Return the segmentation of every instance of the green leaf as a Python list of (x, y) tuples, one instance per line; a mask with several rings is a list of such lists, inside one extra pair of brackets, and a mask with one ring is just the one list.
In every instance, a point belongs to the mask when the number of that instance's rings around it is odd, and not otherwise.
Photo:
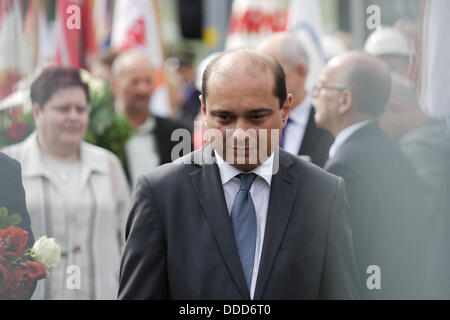
[(7, 208), (3, 207), (1, 207), (0, 210), (0, 219), (6, 219), (8, 216), (8, 212)]
[(22, 220), (21, 216), (17, 214), (16, 214), (9, 216), (7, 220), (8, 222), (11, 226), (15, 226), (20, 224)]

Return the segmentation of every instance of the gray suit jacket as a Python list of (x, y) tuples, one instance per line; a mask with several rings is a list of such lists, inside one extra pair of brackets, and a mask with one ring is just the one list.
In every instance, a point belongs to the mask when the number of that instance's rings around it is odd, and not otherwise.
[[(150, 174), (140, 178), (133, 195), (130, 213), (126, 228), (126, 244), (121, 265), (119, 299), (246, 299), (250, 298), (235, 242), (230, 218), (227, 209), (219, 172), (211, 145), (207, 145), (174, 163), (163, 165)], [(254, 299), (350, 299), (359, 297), (359, 285), (348, 218), (348, 204), (343, 180), (280, 149), (276, 154), (275, 161), (279, 161), (279, 172), (273, 176), (263, 248)]]

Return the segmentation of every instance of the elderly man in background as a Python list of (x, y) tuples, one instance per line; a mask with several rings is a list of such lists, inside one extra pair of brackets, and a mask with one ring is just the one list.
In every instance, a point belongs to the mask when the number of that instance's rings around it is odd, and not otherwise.
[(326, 170), (344, 178), (347, 184), (351, 210), (351, 225), (354, 236), (355, 252), (363, 288), (363, 299), (395, 299), (421, 297), (419, 260), (423, 258), (421, 254), (418, 216), (424, 213), (420, 210), (421, 196), (419, 188), (420, 182), (411, 164), (398, 147), (381, 130), (377, 121), (382, 114), (389, 97), (391, 80), (389, 70), (380, 60), (363, 53), (351, 52), (333, 58), (324, 69), (314, 90), (316, 113), (315, 117), (318, 125), (330, 131), (336, 138), (330, 149), (330, 157), (325, 166)]
[(425, 209), (423, 215), (425, 220), (424, 229), (426, 254), (425, 279), (426, 290), (429, 298), (450, 299), (450, 250), (447, 249), (450, 242), (450, 139), (450, 129), (447, 123), (443, 120), (432, 119), (429, 115), (422, 110), (417, 100), (414, 87), (406, 80), (393, 74), (391, 97), (380, 123), (385, 132), (398, 142), (402, 150), (414, 165), (420, 177), (425, 184), (426, 190)]
[[(116, 102), (116, 109), (127, 117), (137, 132), (125, 145), (126, 163), (126, 170), (131, 183), (135, 184), (139, 176), (148, 172), (162, 164), (171, 162), (180, 155), (172, 155), (172, 151), (179, 141), (172, 141), (172, 133), (177, 129), (184, 129), (188, 132), (192, 131), (189, 125), (172, 120), (152, 115), (149, 110), (149, 104), (154, 88), (156, 73), (147, 56), (139, 50), (131, 50), (120, 54), (114, 62), (112, 69), (112, 87)], [(191, 149), (191, 140), (182, 142), (187, 145), (187, 154)]]
[(328, 151), (333, 141), (332, 135), (325, 130), (317, 127), (314, 119), (315, 111), (312, 105), (312, 98), (305, 89), (305, 84), (308, 74), (308, 56), (304, 47), (300, 40), (295, 36), (287, 32), (273, 35), (261, 43), (258, 49), (276, 59), (282, 66), (286, 75), (286, 84), (288, 92), (293, 95), (293, 101), (287, 124), (283, 131), (280, 146), (290, 153), (301, 156), (322, 167), (328, 157)]

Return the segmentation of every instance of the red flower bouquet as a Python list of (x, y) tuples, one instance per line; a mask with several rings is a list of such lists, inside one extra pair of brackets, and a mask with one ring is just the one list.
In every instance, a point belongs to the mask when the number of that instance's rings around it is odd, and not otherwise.
[(9, 217), (6, 208), (1, 208), (0, 211), (0, 299), (23, 299), (30, 295), (30, 292), (34, 286), (36, 281), (46, 278), (48, 275), (48, 269), (59, 262), (60, 253), (60, 249), (53, 239), (48, 239), (45, 237), (40, 238), (30, 250), (26, 248), (28, 241), (28, 232), (18, 227), (11, 225), (6, 228), (1, 229), (4, 225), (20, 223), (20, 216), (14, 215)]

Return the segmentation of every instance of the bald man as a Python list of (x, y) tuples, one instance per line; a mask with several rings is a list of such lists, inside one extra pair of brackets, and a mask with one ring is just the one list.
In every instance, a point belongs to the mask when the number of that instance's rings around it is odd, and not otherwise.
[[(131, 183), (135, 185), (140, 175), (145, 174), (159, 166), (173, 161), (172, 151), (179, 142), (171, 139), (172, 133), (177, 129), (184, 129), (192, 133), (192, 129), (188, 124), (152, 115), (149, 110), (149, 103), (154, 89), (155, 75), (155, 70), (147, 56), (139, 50), (130, 50), (120, 54), (115, 60), (112, 67), (112, 87), (117, 110), (125, 115), (136, 130), (136, 134), (126, 143), (125, 150), (126, 173)], [(188, 148), (191, 141), (186, 141)]]
[(293, 95), (292, 109), (290, 113), (288, 122), (283, 131), (282, 137), (280, 145), (287, 151), (308, 160), (322, 168), (328, 157), (328, 152), (333, 140), (332, 134), (318, 127), (315, 122), (315, 111), (312, 105), (312, 98), (305, 88), (305, 84), (308, 74), (308, 55), (301, 41), (295, 36), (290, 33), (283, 32), (277, 33), (269, 37), (259, 45), (258, 50), (271, 56), (281, 64), (286, 75), (286, 81), (287, 91)]
[(359, 290), (349, 225), (345, 187), (341, 179), (278, 148), (279, 132), (286, 122), (293, 96), (287, 94), (283, 69), (274, 59), (257, 51), (237, 50), (218, 55), (207, 67), (203, 75), (201, 103), (212, 142), (174, 163), (162, 166), (151, 174), (141, 178), (135, 190), (126, 231), (127, 240), (121, 264), (119, 299), (349, 299), (358, 298)]
[(334, 58), (325, 67), (314, 90), (314, 104), (316, 108), (316, 120), (318, 125), (331, 132), (336, 138), (330, 149), (330, 157), (325, 166), (326, 170), (344, 178), (347, 184), (351, 210), (350, 220), (354, 237), (355, 251), (365, 299), (389, 299), (422, 298), (421, 273), (420, 262), (423, 256), (419, 224), (423, 215), (421, 184), (411, 164), (396, 145), (381, 130), (377, 121), (382, 114), (389, 98), (391, 82), (390, 74), (386, 66), (375, 58), (363, 53), (351, 52)]
[(426, 220), (423, 226), (424, 236), (424, 244), (426, 251), (424, 280), (428, 298), (439, 299), (450, 299), (450, 250), (447, 249), (450, 242), (450, 196), (450, 126), (443, 120), (433, 119), (421, 109), (416, 97), (416, 89), (406, 80), (393, 74), (391, 96), (387, 107), (380, 121), (381, 127), (394, 139), (399, 142), (401, 149), (413, 164), (426, 187), (425, 216)]

